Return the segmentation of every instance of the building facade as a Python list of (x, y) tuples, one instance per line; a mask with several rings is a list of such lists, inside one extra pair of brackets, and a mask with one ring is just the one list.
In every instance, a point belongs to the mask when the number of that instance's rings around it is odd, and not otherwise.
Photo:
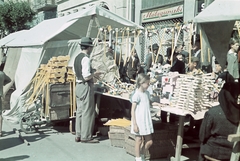
[(148, 46), (149, 46), (155, 43), (162, 44), (160, 53), (165, 56), (166, 52), (166, 47), (173, 47), (172, 44), (178, 45), (176, 44), (184, 43), (186, 51), (189, 47), (189, 39), (187, 31), (182, 30), (177, 33), (175, 33), (179, 31), (173, 29), (182, 25), (186, 25), (192, 21), (194, 17), (203, 9), (204, 5), (204, 0), (170, 0), (166, 1), (162, 0), (157, 1), (155, 0), (142, 0), (142, 5), (141, 10), (139, 16), (140, 22), (143, 27), (148, 30), (150, 34), (146, 34), (142, 37), (140, 41), (141, 51), (141, 59), (143, 60), (145, 55), (148, 51)]

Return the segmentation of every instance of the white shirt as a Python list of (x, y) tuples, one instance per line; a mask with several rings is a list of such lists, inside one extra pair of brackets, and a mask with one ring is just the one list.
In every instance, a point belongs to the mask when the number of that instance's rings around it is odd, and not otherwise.
[(90, 58), (85, 56), (82, 60), (81, 62), (82, 64), (82, 74), (83, 78), (85, 78), (91, 75), (90, 68)]

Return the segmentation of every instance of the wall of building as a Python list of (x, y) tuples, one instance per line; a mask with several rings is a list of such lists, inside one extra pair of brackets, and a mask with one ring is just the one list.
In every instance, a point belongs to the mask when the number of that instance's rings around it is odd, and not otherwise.
[(170, 5), (175, 3), (184, 2), (184, 0), (142, 0), (142, 10), (148, 9), (151, 8), (157, 8), (155, 7)]
[(58, 16), (62, 16), (70, 14), (78, 11), (95, 4), (96, 5), (105, 5), (110, 11), (128, 19), (131, 17), (130, 5), (132, 0), (115, 0), (113, 4), (113, 1), (111, 0), (57, 0), (60, 2), (57, 2), (58, 6), (57, 10), (58, 14)]

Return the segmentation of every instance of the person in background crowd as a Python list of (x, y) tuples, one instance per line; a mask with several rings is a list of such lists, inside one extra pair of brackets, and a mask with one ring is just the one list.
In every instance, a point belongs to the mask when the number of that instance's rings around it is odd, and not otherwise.
[(197, 57), (199, 61), (197, 65), (197, 69), (201, 69), (202, 71), (201, 56), (201, 47), (200, 36), (201, 35), (197, 34), (195, 36), (195, 43), (194, 40), (194, 35), (191, 40), (192, 50), (193, 52), (192, 57)]
[(94, 95), (94, 88), (93, 86), (94, 82), (93, 78), (99, 79), (99, 75), (103, 73), (99, 71), (94, 71), (91, 67), (90, 58), (89, 58), (93, 48), (92, 39), (88, 37), (83, 37), (80, 44), (81, 48), (81, 53), (77, 55), (74, 61), (74, 68), (76, 75), (77, 78), (76, 83), (76, 99), (77, 103), (76, 122), (76, 135), (75, 140), (76, 142), (89, 143), (97, 143), (100, 141), (93, 139), (92, 135), (95, 121), (95, 116)]
[(183, 44), (178, 45), (175, 50), (177, 54), (178, 53), (179, 53), (178, 56), (179, 57), (181, 58), (182, 56), (182, 60), (186, 65), (187, 61), (188, 57), (189, 57), (189, 53), (187, 51), (183, 50), (184, 46), (184, 42)]
[[(174, 51), (173, 56), (173, 60), (172, 67), (170, 69), (171, 72), (176, 72), (176, 71), (180, 74), (185, 74), (185, 66), (184, 62), (179, 60), (177, 57), (178, 53)], [(171, 60), (172, 48), (167, 48), (167, 59), (166, 63), (171, 64)]]
[(188, 72), (195, 72), (199, 69), (198, 66), (199, 62), (199, 58), (197, 57), (192, 57), (191, 60), (191, 62), (189, 62), (188, 67)]
[(217, 83), (218, 81), (219, 76), (225, 71), (223, 71), (221, 66), (217, 60), (215, 60), (215, 69), (213, 73), (212, 74), (216, 81)]
[(137, 76), (138, 73), (140, 73), (141, 66), (140, 61), (138, 57), (136, 49), (135, 48), (131, 54), (131, 56), (127, 58), (127, 61), (125, 66), (127, 73), (128, 78), (129, 78), (131, 83), (135, 83), (132, 81), (135, 80)]
[[(153, 64), (159, 64), (163, 65), (164, 62), (163, 57), (159, 52), (158, 54), (159, 47), (160, 46), (156, 43), (152, 45), (152, 54), (149, 55), (149, 58), (146, 63), (147, 72), (151, 71), (150, 70), (150, 66), (151, 68)], [(154, 63), (153, 61), (154, 59)]]
[(200, 128), (199, 138), (201, 142), (199, 157), (199, 161), (205, 161), (207, 157), (215, 158), (215, 160), (228, 161), (230, 160), (233, 144), (227, 140), (229, 134), (236, 134), (236, 133), (240, 118), (240, 104), (238, 104), (237, 99), (240, 94), (240, 87), (239, 82), (226, 82), (221, 90), (219, 94), (219, 102), (220, 104), (211, 108), (206, 112)]
[(184, 57), (181, 53), (177, 53), (177, 56), (176, 56), (178, 60), (182, 61), (183, 63), (184, 61)]
[[(147, 75), (143, 73), (139, 74), (137, 79), (136, 81), (136, 85), (137, 87), (131, 99), (132, 104), (131, 115), (131, 133), (135, 135), (135, 156), (136, 156), (135, 160), (137, 161), (141, 161), (145, 160), (145, 156), (144, 155), (147, 150), (151, 147), (152, 143), (153, 143), (151, 134), (154, 132), (152, 120), (150, 110), (150, 95), (148, 91), (147, 90), (149, 86), (150, 82), (150, 77)], [(153, 102), (152, 105), (161, 107), (160, 106), (160, 104), (156, 102)], [(142, 143), (144, 143), (143, 147), (142, 148)]]
[(151, 45), (149, 45), (148, 48), (148, 52), (145, 56), (144, 61), (144, 66), (145, 64), (144, 71), (146, 75), (150, 70), (150, 68), (151, 64), (147, 64), (151, 62), (152, 61), (148, 59), (151, 59), (152, 52), (151, 49)]
[(0, 71), (3, 71), (5, 65), (6, 59), (7, 58), (6, 53), (4, 53), (2, 58), (0, 67)]
[(238, 63), (237, 52), (239, 47), (239, 43), (237, 39), (231, 38), (229, 42), (230, 48), (227, 54), (227, 69), (232, 76), (236, 79), (239, 79), (239, 70)]
[(2, 106), (3, 89), (3, 86), (11, 82), (11, 79), (2, 71), (0, 71), (0, 137), (2, 137), (2, 125), (3, 121), (2, 112), (3, 107)]

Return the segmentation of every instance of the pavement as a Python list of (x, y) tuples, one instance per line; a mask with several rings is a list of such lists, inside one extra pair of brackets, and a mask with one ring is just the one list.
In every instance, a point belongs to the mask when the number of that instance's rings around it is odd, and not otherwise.
[[(19, 131), (19, 124), (14, 124), (8, 121), (4, 120), (3, 123), (3, 137), (0, 137), (0, 161), (65, 161), (134, 161), (134, 156), (128, 154), (124, 148), (112, 147), (108, 136), (99, 136), (96, 138), (100, 140), (100, 143), (96, 144), (76, 143), (74, 140), (75, 136), (69, 132), (69, 128), (68, 125), (54, 126), (48, 127), (44, 127), (40, 129), (35, 133), (31, 134), (26, 134), (23, 132)], [(193, 161), (197, 159), (198, 149), (189, 149), (187, 150), (183, 150), (182, 153), (188, 155), (189, 160)], [(153, 161), (169, 161), (169, 158), (159, 158), (161, 159), (150, 160)], [(16, 131), (13, 130), (16, 129)]]

